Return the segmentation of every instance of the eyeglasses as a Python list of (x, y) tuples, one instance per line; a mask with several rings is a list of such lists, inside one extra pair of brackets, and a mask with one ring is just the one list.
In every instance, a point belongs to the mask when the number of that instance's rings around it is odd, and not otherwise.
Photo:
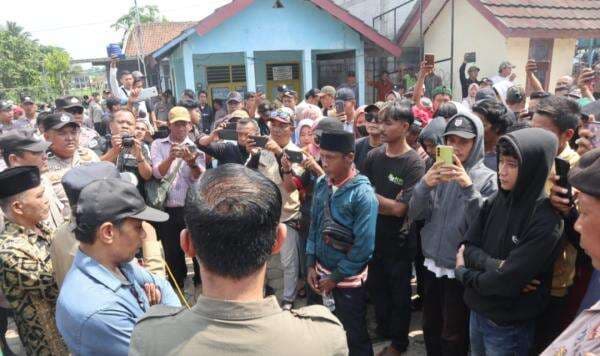
[(377, 123), (378, 121), (378, 114), (372, 113), (366, 113), (365, 116), (365, 120), (370, 123)]

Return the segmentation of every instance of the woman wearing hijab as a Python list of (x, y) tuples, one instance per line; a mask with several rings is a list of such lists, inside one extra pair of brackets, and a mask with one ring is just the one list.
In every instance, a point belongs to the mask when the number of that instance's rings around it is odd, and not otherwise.
[(554, 161), (558, 144), (556, 137), (543, 129), (529, 128), (510, 133), (501, 137), (498, 143), (498, 172), (499, 192), (483, 204), (478, 217), (466, 233), (464, 245), (459, 249), (456, 259), (456, 277), (465, 285), (464, 300), (470, 311), (470, 339), (472, 355), (528, 355), (533, 343), (535, 320), (544, 310), (549, 301), (554, 259), (558, 253), (563, 226), (560, 217), (553, 208), (543, 189)]
[(468, 90), (468, 96), (463, 99), (462, 103), (465, 107), (472, 108), (476, 101), (476, 95), (479, 90), (479, 86), (477, 83), (473, 83), (469, 85)]
[(355, 139), (357, 139), (368, 136), (365, 119), (365, 111), (366, 105), (363, 105), (358, 108), (355, 112), (353, 123), (354, 125), (353, 131), (354, 133)]

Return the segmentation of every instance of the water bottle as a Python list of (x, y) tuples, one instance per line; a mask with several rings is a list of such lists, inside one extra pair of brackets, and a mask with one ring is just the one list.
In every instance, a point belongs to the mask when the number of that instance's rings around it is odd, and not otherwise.
[(116, 44), (112, 43), (114, 44), (109, 44), (107, 47), (107, 54), (110, 59), (113, 55), (120, 59), (123, 59), (124, 57), (124, 53), (123, 55), (122, 50), (118, 43)]
[(322, 295), (323, 305), (329, 309), (332, 313), (335, 309), (335, 301), (331, 292), (329, 293), (323, 292)]

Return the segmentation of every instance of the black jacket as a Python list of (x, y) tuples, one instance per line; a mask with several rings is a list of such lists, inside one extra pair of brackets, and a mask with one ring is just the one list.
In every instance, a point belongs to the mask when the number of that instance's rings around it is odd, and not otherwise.
[(466, 74), (466, 63), (462, 63), (462, 64), (459, 69), (459, 73), (461, 85), (462, 93), (462, 98), (460, 99), (466, 98), (468, 95), (468, 90), (469, 86), (473, 83), (478, 83), (478, 81), (469, 79)]
[[(554, 260), (558, 254), (563, 228), (562, 219), (554, 210), (544, 192), (544, 186), (556, 155), (557, 141), (554, 135), (542, 129), (530, 129), (517, 130), (500, 138), (500, 142), (504, 141), (510, 143), (515, 149), (519, 157), (519, 175), (513, 191), (499, 190), (496, 196), (484, 203), (476, 223), (471, 226), (466, 235), (465, 266), (456, 270), (457, 277), (465, 286), (464, 301), (469, 308), (498, 324), (505, 325), (518, 323), (534, 319), (543, 311), (549, 300)], [(535, 291), (524, 293), (522, 291), (534, 278), (542, 282)]]

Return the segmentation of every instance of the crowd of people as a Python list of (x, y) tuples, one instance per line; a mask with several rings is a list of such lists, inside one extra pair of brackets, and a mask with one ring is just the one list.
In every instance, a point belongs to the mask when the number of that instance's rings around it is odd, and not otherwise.
[[(39, 110), (31, 97), (23, 95), (19, 108), (5, 100), (0, 101), (0, 145), (4, 166), (0, 175), (0, 205), (4, 221), (0, 244), (0, 327), (2, 354), (13, 355), (6, 341), (7, 317), (13, 317), (27, 355), (188, 355), (200, 353), (231, 355), (373, 355), (373, 346), (367, 324), (367, 304), (374, 304), (377, 336), (391, 341), (378, 356), (400, 355), (408, 350), (412, 312), (420, 309), (427, 355), (575, 355), (600, 353), (600, 157), (594, 109), (600, 86), (599, 70), (584, 69), (575, 77), (560, 77), (554, 93), (545, 92), (536, 76), (536, 62), (528, 61), (526, 70), (531, 89), (514, 84), (513, 64), (502, 61), (497, 75), (479, 80), (479, 68), (460, 66), (461, 98), (456, 98), (434, 73), (434, 66), (424, 60), (416, 76), (401, 72), (403, 86), (394, 85), (385, 71), (379, 81), (371, 81), (377, 101), (359, 107), (355, 73), (349, 73), (345, 84), (307, 90), (303, 98), (284, 86), (271, 102), (261, 92), (230, 92), (225, 100), (209, 102), (208, 92), (187, 89), (175, 100), (169, 90), (155, 100), (139, 98), (146, 81), (142, 73), (122, 71), (118, 80), (116, 60), (110, 66), (110, 89), (84, 98), (66, 96), (55, 99), (54, 108)], [(193, 278), (189, 282), (187, 257), (193, 260)]]

